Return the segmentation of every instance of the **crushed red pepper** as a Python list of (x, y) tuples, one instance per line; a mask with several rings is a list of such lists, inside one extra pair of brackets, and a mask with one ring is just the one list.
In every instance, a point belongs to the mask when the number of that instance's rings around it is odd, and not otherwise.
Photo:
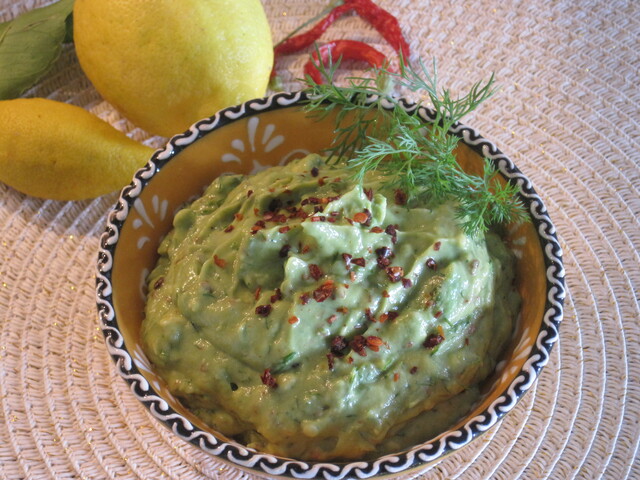
[(320, 267), (316, 264), (309, 264), (308, 268), (310, 276), (315, 280), (319, 280), (324, 274), (324, 273)]
[(401, 281), (402, 278), (404, 274), (404, 271), (402, 267), (398, 266), (394, 266), (390, 267), (387, 267), (386, 270), (387, 275), (391, 281), (395, 283)]
[(255, 312), (256, 314), (261, 316), (266, 317), (271, 313), (272, 309), (271, 305), (267, 304), (263, 305), (260, 305), (256, 307)]
[(438, 334), (430, 334), (426, 339), (423, 344), (424, 347), (428, 349), (432, 349), (434, 348), (444, 341), (444, 337), (442, 335)]
[(216, 255), (214, 255), (214, 262), (218, 267), (223, 268), (226, 266), (226, 261)]
[(276, 389), (278, 386), (276, 379), (273, 376), (269, 368), (266, 368), (260, 378), (263, 384), (270, 388)]

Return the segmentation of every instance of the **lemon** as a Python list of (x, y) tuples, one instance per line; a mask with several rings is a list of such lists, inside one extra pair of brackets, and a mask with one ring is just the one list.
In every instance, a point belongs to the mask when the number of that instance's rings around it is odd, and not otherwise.
[(96, 197), (121, 188), (129, 182), (138, 168), (144, 165), (154, 150), (137, 142), (80, 107), (41, 98), (22, 99), (0, 101), (0, 180), (17, 190), (32, 196), (57, 200), (77, 200)]
[(154, 134), (169, 136), (186, 130), (191, 124), (224, 108), (265, 94), (273, 62), (273, 51), (269, 26), (260, 0), (76, 0), (74, 8), (74, 42), (81, 67), (100, 94), (136, 125)]

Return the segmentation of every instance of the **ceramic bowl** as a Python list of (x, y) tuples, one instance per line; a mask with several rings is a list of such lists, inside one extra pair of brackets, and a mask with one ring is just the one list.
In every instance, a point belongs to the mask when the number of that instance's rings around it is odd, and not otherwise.
[[(109, 352), (115, 361), (118, 372), (128, 383), (134, 395), (148, 408), (152, 415), (183, 439), (226, 462), (260, 476), (311, 479), (375, 478), (418, 472), (443, 456), (467, 444), (494, 425), (511, 410), (534, 382), (543, 366), (548, 362), (551, 348), (558, 338), (558, 328), (563, 315), (564, 273), (560, 247), (546, 209), (530, 182), (506, 156), (472, 129), (461, 124), (454, 125), (450, 131), (462, 139), (456, 155), (466, 169), (479, 169), (482, 157), (488, 157), (498, 168), (505, 180), (516, 184), (531, 220), (508, 229), (507, 241), (517, 257), (517, 286), (523, 298), (522, 310), (513, 338), (496, 371), (483, 385), (484, 398), (464, 419), (441, 434), (409, 449), (372, 460), (339, 463), (300, 461), (254, 451), (214, 431), (184, 408), (169, 392), (142, 351), (139, 332), (144, 310), (146, 277), (155, 264), (158, 244), (171, 227), (173, 214), (182, 204), (199, 195), (212, 180), (224, 172), (250, 173), (313, 152), (320, 152), (330, 144), (333, 136), (333, 124), (330, 119), (320, 122), (308, 118), (300, 108), (306, 94), (298, 92), (273, 95), (220, 111), (213, 117), (197, 122), (186, 132), (172, 138), (165, 148), (156, 152), (145, 167), (137, 172), (131, 184), (124, 188), (117, 203), (109, 215), (106, 230), (101, 238), (97, 276), (97, 299), (99, 318)], [(434, 120), (429, 110), (405, 104), (427, 124)]]

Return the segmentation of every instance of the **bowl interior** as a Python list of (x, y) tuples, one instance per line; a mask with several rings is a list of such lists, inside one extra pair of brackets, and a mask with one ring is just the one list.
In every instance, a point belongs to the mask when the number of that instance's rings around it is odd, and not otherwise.
[[(134, 203), (121, 229), (112, 269), (113, 303), (118, 324), (126, 346), (139, 370), (170, 406), (200, 428), (222, 437), (191, 414), (169, 393), (163, 382), (154, 372), (141, 347), (139, 334), (145, 305), (145, 279), (157, 260), (157, 248), (162, 238), (171, 229), (174, 212), (183, 204), (201, 193), (214, 178), (225, 172), (248, 173), (272, 165), (281, 164), (309, 153), (320, 152), (331, 144), (334, 135), (332, 117), (319, 122), (310, 118), (296, 106), (261, 112), (229, 123), (202, 135), (194, 141), (195, 134), (175, 141), (179, 151), (173, 154), (169, 148), (159, 154), (157, 162), (163, 166), (150, 180)], [(523, 367), (535, 342), (543, 320), (547, 289), (543, 253), (534, 224), (528, 222), (507, 228), (507, 241), (517, 256), (517, 286), (523, 298), (521, 315), (512, 340), (496, 373), (484, 383), (484, 399), (460, 424), (486, 410), (509, 386)], [(457, 149), (457, 156), (464, 169), (481, 172), (482, 157), (463, 142)], [(162, 157), (174, 157), (165, 164)]]

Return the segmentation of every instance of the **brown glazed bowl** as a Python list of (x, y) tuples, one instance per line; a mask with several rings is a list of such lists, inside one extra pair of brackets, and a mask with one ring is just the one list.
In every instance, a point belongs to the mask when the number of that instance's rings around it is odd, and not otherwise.
[[(439, 435), (409, 449), (372, 460), (345, 462), (313, 462), (281, 457), (252, 450), (213, 430), (188, 411), (167, 389), (144, 354), (140, 342), (140, 326), (143, 318), (146, 278), (156, 262), (159, 242), (172, 226), (173, 214), (181, 205), (197, 196), (219, 175), (225, 172), (249, 173), (271, 165), (283, 164), (291, 159), (322, 150), (329, 146), (334, 135), (333, 121), (329, 118), (319, 122), (306, 116), (301, 107), (307, 98), (304, 92), (278, 94), (226, 109), (193, 125), (190, 130), (171, 139), (165, 148), (156, 152), (145, 167), (137, 172), (131, 184), (124, 188), (117, 203), (109, 215), (106, 229), (101, 239), (97, 275), (97, 300), (100, 324), (118, 372), (129, 384), (132, 392), (157, 419), (186, 441), (232, 465), (257, 475), (275, 478), (323, 479), (380, 478), (419, 472), (441, 457), (467, 444), (497, 423), (518, 401), (532, 385), (549, 359), (550, 350), (558, 338), (558, 328), (563, 316), (564, 274), (561, 249), (545, 207), (529, 181), (506, 156), (472, 129), (461, 124), (454, 125), (450, 131), (461, 139), (456, 155), (465, 169), (480, 171), (483, 157), (490, 159), (498, 168), (504, 180), (517, 185), (530, 220), (508, 229), (506, 241), (517, 256), (517, 286), (523, 298), (522, 309), (513, 338), (496, 371), (483, 385), (484, 398), (465, 418)], [(406, 103), (404, 107), (427, 124), (433, 121), (432, 111)]]

